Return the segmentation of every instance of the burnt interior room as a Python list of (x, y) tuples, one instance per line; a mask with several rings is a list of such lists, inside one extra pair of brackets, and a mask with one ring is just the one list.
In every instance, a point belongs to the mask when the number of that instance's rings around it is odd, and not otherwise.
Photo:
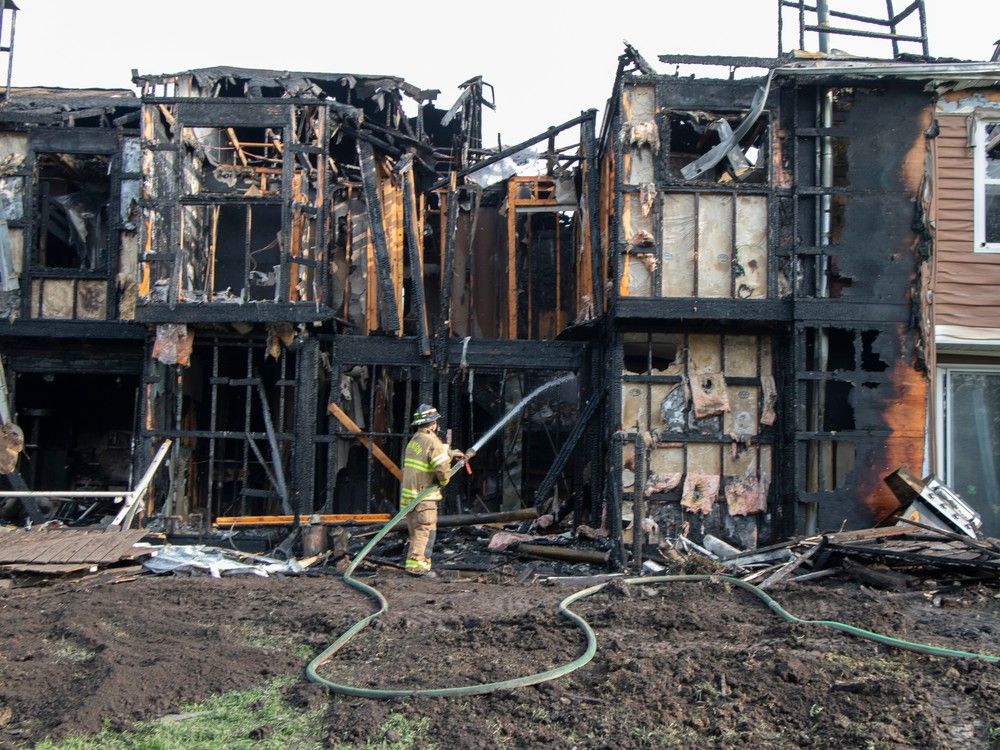
[(87, 155), (67, 153), (37, 153), (35, 164), (37, 192), (37, 266), (94, 271), (101, 269), (108, 228), (109, 206), (111, 195), (110, 156), (104, 155)]
[[(364, 442), (369, 440), (396, 463), (411, 435), (410, 416), (435, 383), (420, 383), (418, 368), (346, 366), (343, 370), (339, 389), (330, 398), (362, 428), (363, 441), (332, 419), (330, 433), (338, 438), (331, 446), (329, 465), (334, 475), (330, 507), (340, 512), (368, 513), (395, 510), (398, 488), (390, 472)], [(577, 411), (576, 384), (571, 382), (534, 402), (476, 455), (475, 469), (455, 475), (446, 494), (444, 513), (488, 512), (528, 505), (573, 426)], [(549, 373), (459, 371), (438, 382), (435, 402), (444, 416), (440, 439), (447, 440), (450, 434), (452, 447), (464, 450), (476, 442), (515, 403), (536, 386), (553, 378)], [(558, 484), (558, 498), (566, 498), (571, 491), (571, 478), (565, 477)], [(317, 472), (319, 494), (323, 494), (322, 471)]]
[(129, 487), (138, 379), (137, 375), (73, 373), (43, 373), (27, 372), (18, 374), (15, 389), (15, 406), (18, 421), (25, 433), (25, 454), (22, 458), (21, 473), (30, 489), (82, 489), (105, 490)]
[[(154, 398), (154, 424), (162, 425), (161, 432), (180, 435), (178, 450), (183, 459), (174, 478), (179, 497), (172, 498), (171, 511), (207, 512), (211, 515), (262, 514), (281, 507), (277, 476), (286, 477), (290, 465), (294, 391), (294, 359), (279, 351), (276, 359), (267, 355), (262, 340), (238, 341), (217, 338), (209, 345), (195, 344), (189, 368), (184, 368), (179, 380), (184, 400), (179, 406), (176, 399), (178, 380), (176, 368), (154, 368), (154, 374), (146, 379), (155, 394), (161, 387), (167, 398)], [(275, 455), (270, 438), (272, 434), (280, 466), (276, 467)], [(265, 404), (270, 418), (265, 419)]]
[(201, 215), (207, 219), (198, 223), (212, 237), (204, 247), (214, 247), (214, 266), (207, 269), (211, 282), (210, 292), (215, 295), (234, 296), (250, 300), (273, 300), (280, 261), (279, 237), (281, 229), (281, 208), (280, 204), (229, 205), (202, 207)]

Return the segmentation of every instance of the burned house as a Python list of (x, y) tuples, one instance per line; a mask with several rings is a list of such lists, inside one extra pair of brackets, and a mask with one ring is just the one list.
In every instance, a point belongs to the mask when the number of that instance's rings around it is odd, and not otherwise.
[[(961, 462), (948, 440), (966, 440), (981, 447), (967, 462), (985, 461), (967, 473), (994, 488), (968, 497), (983, 514), (996, 513), (995, 428), (980, 410), (976, 428), (956, 437), (955, 418), (997, 398), (985, 364), (967, 397), (953, 379), (966, 377), (964, 369), (937, 375), (931, 315), (954, 324), (976, 304), (989, 321), (996, 301), (959, 292), (960, 269), (971, 271), (972, 208), (975, 204), (977, 252), (990, 251), (990, 108), (1000, 74), (997, 64), (930, 60), (921, 3), (881, 20), (832, 11), (820, 22), (798, 3), (784, 2), (799, 14), (800, 50), (806, 32), (832, 29), (830, 16), (869, 26), (844, 33), (886, 38), (893, 45), (891, 61), (830, 53), (825, 33), (820, 54), (779, 52), (777, 59), (664, 54), (662, 64), (729, 69), (728, 79), (658, 75), (633, 49), (622, 56), (601, 141), (602, 232), (611, 292), (607, 311), (613, 380), (607, 422), (615, 481), (609, 491), (623, 499), (609, 504), (635, 526), (634, 557), (641, 560), (643, 540), (682, 529), (716, 534), (750, 547), (765, 539), (839, 528), (865, 528), (887, 517), (900, 506), (882, 479), (901, 464), (926, 473), (962, 469), (930, 463), (931, 383), (937, 379), (956, 406), (941, 412), (951, 430), (939, 450)], [(946, 162), (960, 153), (940, 138), (953, 132), (962, 137), (961, 161)], [(969, 189), (973, 171), (979, 176), (975, 198)], [(966, 127), (973, 108), (979, 125)], [(763, 71), (737, 78), (736, 70)], [(918, 31), (898, 31), (905, 21)]]
[[(528, 390), (557, 373), (590, 374), (587, 344), (552, 340), (576, 315), (579, 245), (597, 238), (581, 217), (583, 148), (592, 146), (595, 112), (587, 112), (523, 145), (499, 152), (482, 149), (481, 106), (491, 106), (489, 85), (474, 77), (449, 110), (434, 107), (437, 94), (392, 77), (214, 68), (167, 75), (134, 75), (142, 97), (129, 94), (114, 112), (91, 92), (73, 92), (91, 119), (68, 111), (52, 133), (27, 118), (17, 90), (5, 111), (8, 123), (23, 124), (27, 135), (8, 134), (30, 155), (10, 196), (8, 223), (15, 248), (28, 236), (40, 266), (24, 265), (17, 250), (12, 285), (33, 290), (16, 296), (5, 351), (16, 421), (24, 425), (34, 402), (28, 381), (39, 378), (38, 398), (72, 403), (69, 424), (96, 423), (89, 413), (108, 410), (104, 390), (80, 391), (87, 360), (122, 383), (127, 402), (115, 429), (127, 460), (124, 473), (87, 477), (29, 473), (42, 464), (43, 444), (30, 435), (21, 468), (30, 489), (119, 489), (140, 473), (164, 439), (172, 439), (171, 460), (148, 499), (146, 514), (212, 522), (229, 517), (385, 514), (396, 506), (399, 456), (409, 432), (409, 416), (421, 401), (437, 402), (459, 445), (468, 445)], [(540, 487), (576, 417), (579, 387), (570, 382), (506, 432), (502, 447), (481, 454), (476, 473), (456, 483), (452, 507), (520, 507), (522, 496)], [(65, 181), (50, 189), (50, 171), (68, 160), (34, 155), (55, 148), (87, 159), (70, 165), (108, 185), (104, 203), (123, 208), (96, 215), (92, 230), (69, 236), (75, 216), (49, 208), (49, 198), (93, 186)], [(74, 266), (69, 273), (41, 272), (46, 256)], [(52, 343), (55, 335), (67, 335), (88, 354)], [(94, 294), (90, 277), (100, 272), (102, 287)], [(553, 145), (566, 132), (572, 145)]]
[[(127, 91), (13, 90), (0, 111), (0, 276), (7, 325), (0, 334), (12, 418), (26, 434), (17, 476), (32, 490), (129, 487), (165, 439), (173, 440), (168, 470), (159, 475), (146, 501), (145, 517), (180, 517), (197, 524), (291, 522), (316, 514), (363, 519), (396, 510), (400, 457), (417, 403), (437, 403), (455, 446), (470, 446), (529, 390), (560, 375), (572, 376), (504, 428), (446, 494), (449, 512), (536, 507), (561, 523), (607, 529), (622, 561), (662, 533), (717, 534), (747, 546), (818, 529), (868, 527), (898, 507), (882, 478), (904, 463), (917, 472), (934, 453), (925, 437), (960, 412), (956, 406), (936, 421), (933, 388), (951, 326), (967, 326), (958, 290), (967, 260), (958, 258), (972, 207), (983, 254), (995, 250), (991, 186), (997, 63), (940, 62), (928, 57), (922, 2), (874, 22), (894, 49), (889, 60), (801, 52), (815, 10), (789, 0), (799, 19), (799, 50), (769, 58), (663, 55), (663, 65), (729, 70), (729, 77), (664, 75), (627, 45), (602, 123), (592, 109), (513, 147), (488, 148), (482, 136), (482, 107), (493, 107), (490, 84), (471, 77), (452, 104), (395, 76), (289, 72), (223, 67), (160, 75), (133, 74), (140, 96)], [(966, 369), (945, 371), (938, 396), (960, 401)], [(936, 441), (947, 457), (957, 451), (953, 426)], [(972, 179), (983, 195), (947, 194)], [(995, 377), (975, 358), (977, 384)]]

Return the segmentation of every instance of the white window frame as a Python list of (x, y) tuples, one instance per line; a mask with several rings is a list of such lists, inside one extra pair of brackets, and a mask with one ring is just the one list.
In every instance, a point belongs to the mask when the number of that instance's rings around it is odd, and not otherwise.
[(986, 243), (985, 238), (985, 188), (987, 184), (1000, 185), (1000, 178), (987, 178), (985, 168), (986, 164), (985, 153), (986, 126), (991, 124), (1000, 123), (1000, 118), (980, 118), (975, 121), (974, 126), (973, 154), (974, 168), (974, 253), (1000, 253), (1000, 242)]
[(977, 364), (973, 365), (953, 364), (939, 365), (937, 369), (937, 401), (935, 405), (936, 421), (936, 447), (938, 474), (943, 481), (950, 486), (954, 486), (953, 467), (948, 460), (948, 448), (946, 439), (953, 431), (949, 416), (945, 412), (945, 405), (948, 395), (948, 376), (952, 373), (981, 373), (1000, 374), (1000, 365), (991, 365)]

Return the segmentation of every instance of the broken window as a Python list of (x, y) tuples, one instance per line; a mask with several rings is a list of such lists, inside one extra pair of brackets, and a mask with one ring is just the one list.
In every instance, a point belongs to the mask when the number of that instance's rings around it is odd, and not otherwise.
[(939, 448), (939, 464), (946, 482), (983, 516), (982, 532), (988, 536), (1000, 536), (1000, 468), (998, 462), (1000, 455), (1000, 367), (976, 366), (941, 367), (939, 417), (942, 433)]
[(279, 238), (281, 227), (281, 206), (276, 204), (213, 204), (185, 206), (182, 227), (182, 240), (186, 261), (185, 267), (192, 275), (185, 285), (187, 298), (194, 300), (224, 301), (234, 297), (246, 300), (275, 300), (277, 279), (280, 268)]
[(500, 210), (507, 212), (507, 252), (506, 275), (507, 334), (509, 338), (553, 339), (571, 318), (574, 300), (577, 206), (576, 190), (572, 181), (546, 177), (514, 177), (509, 181), (506, 207)]
[(111, 193), (110, 174), (110, 155), (88, 155), (56, 152), (37, 154), (35, 164), (35, 213), (37, 229), (35, 251), (35, 265), (39, 267), (91, 271), (102, 271), (106, 263), (106, 246), (109, 229), (109, 205)]
[(975, 252), (1000, 252), (1000, 121), (982, 121), (976, 124), (975, 143), (975, 211), (976, 215), (975, 228)]
[[(700, 111), (675, 111), (668, 114), (670, 134), (667, 162), (668, 175), (671, 179), (682, 180), (681, 169), (707, 153), (725, 139), (731, 136), (746, 116), (745, 112), (724, 114)], [(767, 182), (767, 119), (763, 117), (758, 119), (736, 146), (713, 168), (699, 179), (720, 183), (761, 184)]]

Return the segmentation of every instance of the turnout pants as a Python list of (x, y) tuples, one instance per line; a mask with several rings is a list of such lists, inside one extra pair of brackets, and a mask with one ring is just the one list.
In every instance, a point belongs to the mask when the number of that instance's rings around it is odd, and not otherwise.
[(436, 501), (422, 501), (406, 517), (409, 536), (409, 544), (405, 568), (407, 572), (416, 573), (431, 571), (431, 555), (436, 536), (436, 529), (438, 510)]

